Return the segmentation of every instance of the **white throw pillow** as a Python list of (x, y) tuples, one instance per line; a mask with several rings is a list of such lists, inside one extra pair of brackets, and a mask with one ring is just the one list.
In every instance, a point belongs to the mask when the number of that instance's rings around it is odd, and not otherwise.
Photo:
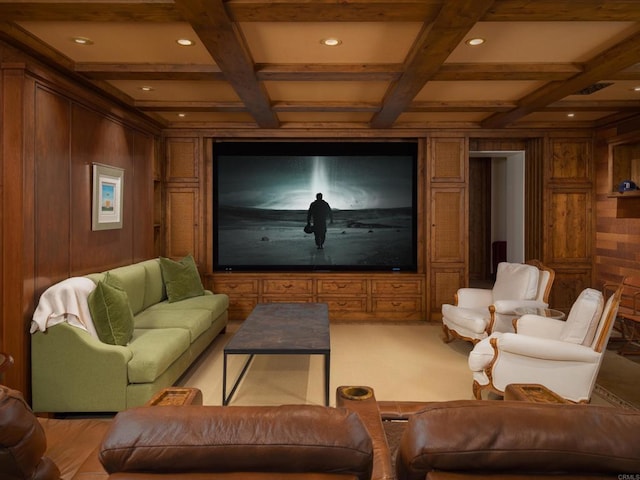
[(539, 276), (539, 271), (537, 267), (531, 265), (505, 262), (500, 262), (497, 269), (496, 281), (492, 290), (493, 300), (530, 300), (535, 299), (537, 295)]
[(597, 290), (588, 288), (583, 290), (572, 306), (564, 326), (560, 334), (560, 340), (577, 344), (590, 345), (593, 340), (598, 323), (603, 311), (604, 301), (603, 294)]

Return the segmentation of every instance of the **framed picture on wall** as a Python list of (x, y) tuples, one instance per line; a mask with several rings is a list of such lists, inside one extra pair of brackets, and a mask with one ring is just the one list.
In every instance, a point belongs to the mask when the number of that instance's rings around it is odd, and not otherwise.
[(96, 231), (99, 230), (122, 229), (123, 194), (124, 170), (120, 168), (94, 163), (93, 166), (92, 217), (92, 230)]

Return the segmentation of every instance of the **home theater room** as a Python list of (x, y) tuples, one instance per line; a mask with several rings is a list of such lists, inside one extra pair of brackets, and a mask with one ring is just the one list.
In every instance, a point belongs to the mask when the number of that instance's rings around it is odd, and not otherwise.
[(635, 0), (0, 0), (0, 480), (288, 480), (635, 479), (640, 477), (640, 4)]

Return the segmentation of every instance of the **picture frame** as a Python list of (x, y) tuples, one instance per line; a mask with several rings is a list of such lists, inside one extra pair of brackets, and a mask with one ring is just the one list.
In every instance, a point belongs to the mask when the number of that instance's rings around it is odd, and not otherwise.
[(93, 169), (92, 212), (92, 230), (95, 231), (117, 229), (123, 228), (123, 202), (124, 170), (120, 168), (96, 163), (92, 164)]

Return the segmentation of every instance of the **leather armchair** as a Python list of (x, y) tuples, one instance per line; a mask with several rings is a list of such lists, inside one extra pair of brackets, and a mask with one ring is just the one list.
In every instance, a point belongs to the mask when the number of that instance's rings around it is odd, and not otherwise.
[(604, 300), (602, 293), (591, 288), (583, 290), (573, 305), (566, 321), (531, 315), (524, 315), (516, 321), (517, 333), (495, 333), (475, 345), (469, 356), (469, 366), (473, 373), (473, 392), (477, 399), (482, 398), (482, 392), (486, 390), (503, 395), (507, 384), (541, 384), (568, 400), (575, 402), (589, 402), (603, 357), (603, 353), (609, 338), (620, 300), (621, 288), (610, 296), (603, 308)]
[(548, 308), (548, 298), (555, 275), (554, 271), (534, 259), (524, 264), (501, 262), (498, 266), (495, 283), (492, 289), (462, 288), (457, 291), (454, 304), (442, 304), (443, 329), (446, 343), (456, 338), (476, 343), (485, 338), (495, 331), (502, 332), (513, 331), (512, 322), (517, 316), (514, 310), (521, 307)]

